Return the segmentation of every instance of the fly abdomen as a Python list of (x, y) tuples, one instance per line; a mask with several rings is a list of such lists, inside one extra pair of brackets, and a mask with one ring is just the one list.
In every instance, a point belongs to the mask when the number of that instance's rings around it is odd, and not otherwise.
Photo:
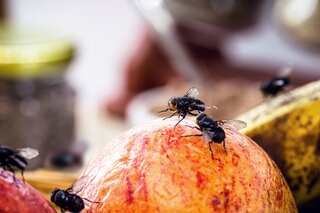
[(51, 201), (61, 208), (63, 208), (63, 209), (67, 207), (69, 202), (69, 194), (68, 194), (63, 190), (56, 189), (58, 190), (53, 191), (51, 197)]
[(206, 104), (202, 101), (198, 99), (193, 99), (193, 102), (197, 105), (204, 105)]
[(204, 109), (206, 109), (204, 105), (191, 105), (190, 107), (190, 111), (201, 111), (202, 112), (206, 110)]
[(19, 169), (20, 170), (24, 170), (28, 164), (26, 160), (22, 157), (18, 155), (15, 155), (15, 156), (8, 159), (10, 165), (11, 165)]
[(212, 139), (214, 142), (219, 144), (223, 142), (225, 138), (225, 131), (220, 127), (216, 127), (218, 128), (213, 129), (212, 134)]
[(289, 78), (285, 77), (278, 77), (271, 80), (267, 81), (262, 84), (260, 88), (261, 90), (264, 94), (273, 96), (276, 95), (284, 89), (290, 82)]
[(69, 197), (69, 203), (68, 208), (65, 208), (68, 210), (74, 212), (79, 212), (85, 208), (85, 206), (82, 198), (77, 195), (73, 194), (70, 194)]

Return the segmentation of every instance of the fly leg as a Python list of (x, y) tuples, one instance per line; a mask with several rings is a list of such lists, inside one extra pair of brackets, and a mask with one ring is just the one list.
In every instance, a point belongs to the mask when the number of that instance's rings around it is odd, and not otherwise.
[(174, 127), (174, 131), (175, 129), (180, 122), (184, 119), (185, 119), (186, 115), (187, 114), (183, 115), (181, 119), (178, 121)]
[(168, 107), (167, 109), (159, 111), (157, 112), (160, 113), (165, 112), (169, 110)]
[(173, 114), (169, 116), (164, 118), (163, 120), (165, 120), (174, 116), (177, 112), (174, 112)]
[(82, 198), (82, 199), (87, 201), (91, 203), (101, 203), (97, 201), (92, 201), (87, 198)]
[(228, 156), (228, 153), (226, 149), (225, 140), (223, 140), (223, 147), (225, 151), (225, 152)]
[(191, 137), (195, 136), (196, 137), (203, 136), (203, 134), (196, 134), (192, 135), (184, 135), (179, 137), (179, 139), (185, 137)]
[[(76, 193), (75, 191), (73, 194), (77, 194), (83, 190), (83, 188), (79, 189)], [(68, 192), (72, 192), (72, 188), (68, 188), (67, 190)]]
[(211, 147), (211, 143), (213, 142), (210, 142), (208, 143), (211, 156), (212, 160), (214, 159), (213, 152)]
[(23, 181), (24, 185), (25, 184), (24, 171), (25, 170), (21, 170), (21, 174)]
[(13, 176), (12, 174), (13, 179), (13, 183), (15, 183), (17, 187), (19, 187), (16, 181), (15, 172), (13, 168), (9, 165), (7, 165), (8, 171), (12, 172)]
[(201, 131), (201, 129), (199, 127), (195, 126), (184, 125), (186, 126), (193, 129), (197, 129), (197, 130)]

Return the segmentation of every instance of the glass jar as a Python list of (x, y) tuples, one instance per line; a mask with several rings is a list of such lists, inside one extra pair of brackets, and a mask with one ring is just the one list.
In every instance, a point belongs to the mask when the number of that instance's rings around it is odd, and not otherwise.
[(250, 25), (255, 22), (256, 17), (258, 12), (258, 9), (262, 2), (262, 0), (165, 0), (167, 6), (174, 16), (180, 20), (189, 21), (197, 21), (197, 23), (208, 23), (207, 27), (213, 26), (231, 30), (241, 29)]
[(74, 47), (71, 41), (57, 36), (48, 36), (44, 33), (20, 31), (6, 28), (0, 29), (0, 144), (16, 148), (30, 147), (39, 150), (39, 155), (37, 158), (30, 160), (28, 168), (32, 169), (43, 166), (47, 156), (53, 151), (62, 149), (70, 145), (74, 140), (74, 130), (75, 92), (64, 78), (67, 68), (73, 57), (74, 53)]
[(189, 43), (207, 48), (220, 50), (219, 49), (222, 43), (236, 32), (244, 30), (255, 25), (259, 19), (260, 11), (260, 6), (264, 0), (164, 0), (166, 6), (175, 19), (177, 28), (183, 40)]

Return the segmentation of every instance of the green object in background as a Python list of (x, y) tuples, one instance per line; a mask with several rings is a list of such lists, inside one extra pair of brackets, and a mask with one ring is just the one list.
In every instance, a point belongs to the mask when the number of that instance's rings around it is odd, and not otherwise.
[(30, 147), (39, 151), (39, 156), (29, 162), (27, 169), (33, 169), (44, 166), (52, 154), (55, 152), (67, 149), (75, 140), (75, 103), (76, 95), (74, 90), (65, 78), (68, 66), (74, 57), (75, 48), (71, 40), (51, 32), (41, 31), (19, 30), (9, 27), (0, 27), (0, 132), (1, 144), (16, 148)]
[(20, 79), (45, 77), (46, 76), (63, 74), (63, 67), (67, 65), (74, 56), (75, 50), (73, 43), (68, 39), (53, 33), (47, 32), (24, 30), (18, 30), (11, 27), (0, 27), (0, 78)]

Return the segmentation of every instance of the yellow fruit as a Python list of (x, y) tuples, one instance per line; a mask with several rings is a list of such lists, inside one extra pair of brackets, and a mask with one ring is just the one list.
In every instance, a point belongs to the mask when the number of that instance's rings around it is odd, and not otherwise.
[(320, 196), (320, 81), (316, 81), (299, 88), (289, 93), (287, 93), (268, 101), (238, 118), (248, 123), (248, 127), (241, 132), (250, 137), (260, 145), (271, 157), (276, 163), (282, 172), (288, 183), (293, 193), (298, 205), (302, 204), (315, 198)]
[[(293, 213), (297, 211), (292, 193), (276, 165), (262, 149), (249, 138), (235, 131), (226, 130), (226, 146), (228, 154), (224, 151), (222, 144), (212, 144), (214, 157), (212, 160), (208, 147), (204, 142), (202, 137), (189, 137), (179, 138), (183, 135), (195, 134), (200, 132), (187, 126), (194, 125), (194, 120), (186, 119), (174, 130), (174, 126), (178, 121), (177, 117), (165, 120), (159, 119), (131, 129), (108, 143), (107, 147), (91, 161), (81, 176), (85, 176), (87, 181), (79, 195), (99, 203), (86, 202), (86, 212), (219, 212), (270, 212)], [(82, 184), (80, 180), (74, 184)]]

